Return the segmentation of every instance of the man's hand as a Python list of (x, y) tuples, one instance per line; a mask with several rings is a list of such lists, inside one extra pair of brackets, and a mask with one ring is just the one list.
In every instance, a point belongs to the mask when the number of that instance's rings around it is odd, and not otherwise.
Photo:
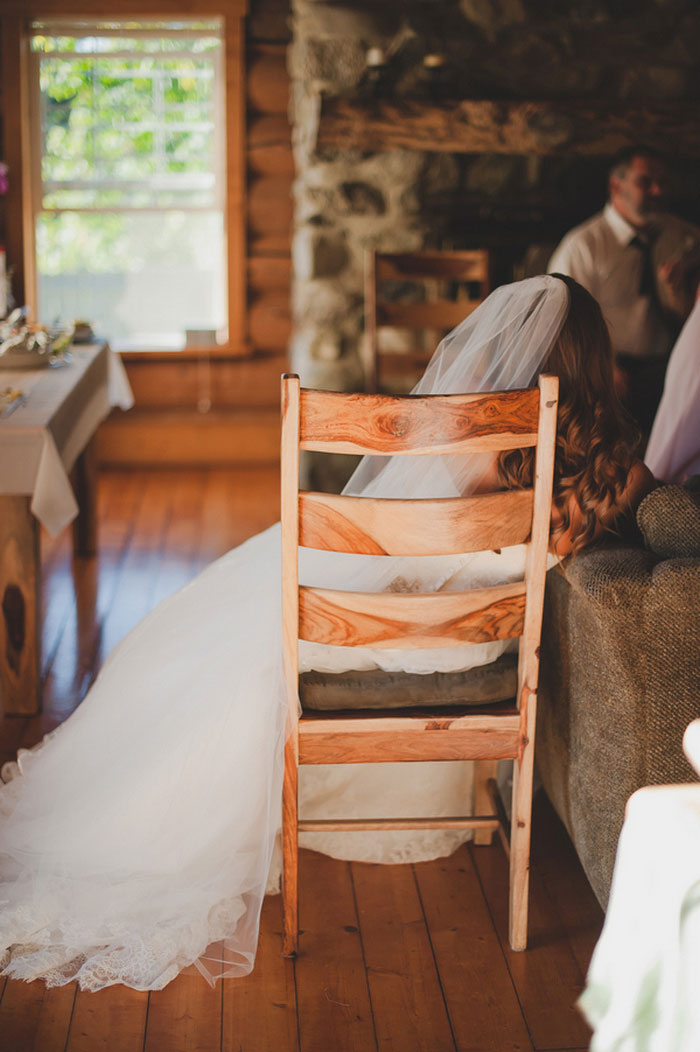
[[(672, 261), (660, 265), (657, 270), (657, 280), (660, 298), (666, 309), (681, 319), (686, 318), (692, 306), (693, 298), (690, 289), (690, 282), (687, 268), (683, 260)], [(693, 288), (697, 283), (697, 276), (693, 285)]]

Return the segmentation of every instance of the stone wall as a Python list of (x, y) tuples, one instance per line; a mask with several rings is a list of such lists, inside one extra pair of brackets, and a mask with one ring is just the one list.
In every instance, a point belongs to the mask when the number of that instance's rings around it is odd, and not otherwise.
[[(372, 97), (523, 99), (556, 98), (645, 101), (697, 99), (700, 9), (694, 0), (575, 0), (565, 5), (546, 0), (347, 0), (293, 0), (293, 42), (289, 58), (293, 89), (294, 150), (296, 162), (292, 365), (307, 385), (350, 390), (360, 385), (358, 351), (362, 328), (363, 249), (410, 250), (425, 247), (489, 247), (493, 253), (496, 282), (508, 281), (534, 266), (570, 226), (598, 210), (606, 195), (606, 158), (497, 155), (457, 155), (411, 151), (369, 152), (315, 149), (319, 92), (371, 101)], [(697, 162), (682, 159), (682, 144), (676, 166), (675, 210), (697, 220)]]

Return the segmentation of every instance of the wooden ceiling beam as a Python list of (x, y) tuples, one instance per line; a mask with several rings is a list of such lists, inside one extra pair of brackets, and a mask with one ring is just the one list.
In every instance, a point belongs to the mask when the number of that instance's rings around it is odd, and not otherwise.
[(465, 100), (460, 101), (374, 100), (359, 102), (341, 98), (322, 97), (317, 147), (369, 150), (409, 149), (458, 153), (561, 154), (611, 155), (626, 145), (644, 142), (664, 152), (700, 156), (700, 102), (642, 103), (637, 102)]

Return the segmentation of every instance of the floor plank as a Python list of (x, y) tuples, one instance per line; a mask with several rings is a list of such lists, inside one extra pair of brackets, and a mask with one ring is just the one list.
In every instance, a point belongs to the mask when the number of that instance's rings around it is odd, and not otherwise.
[(497, 844), (490, 847), (470, 848), (484, 893), (535, 1049), (548, 1049), (570, 1046), (587, 1046), (591, 1033), (574, 1006), (583, 989), (584, 976), (576, 961), (565, 931), (541, 881), (532, 876), (530, 883), (530, 906), (528, 948), (523, 952), (512, 952), (508, 942), (508, 864), (504, 853)]
[(205, 479), (201, 472), (193, 473), (176, 473), (170, 492), (170, 504), (168, 521), (163, 540), (163, 548), (149, 606), (154, 606), (190, 581), (197, 573), (197, 556), (199, 549), (202, 524), (202, 510), (206, 487)]
[(231, 500), (229, 491), (235, 483), (229, 473), (223, 469), (212, 469), (205, 475), (205, 489), (202, 509), (200, 543), (197, 553), (197, 569), (203, 568), (235, 546), (236, 526), (231, 520), (230, 509)]
[(185, 1049), (189, 1052), (211, 1052), (221, 1047), (222, 1003), (222, 984), (211, 987), (195, 968), (191, 968), (182, 973), (162, 990), (152, 992), (150, 996), (144, 1052), (180, 1052)]
[(351, 867), (378, 1048), (382, 1052), (400, 1048), (403, 1052), (453, 1052), (455, 1046), (411, 865), (389, 866), (354, 863)]
[[(468, 1049), (472, 1052), (529, 1052), (533, 1048), (514, 986), (477, 877), (469, 850), (465, 845), (451, 856), (436, 862), (417, 864), (414, 869), (458, 1050)], [(477, 852), (501, 850), (499, 846), (475, 849)]]
[(300, 950), (295, 967), (301, 1052), (371, 1052), (376, 1049), (371, 1007), (350, 873), (350, 864), (307, 851), (300, 851)]
[(149, 995), (145, 992), (137, 991), (121, 986), (111, 986), (94, 993), (83, 991), (77, 993), (65, 1052), (142, 1052), (146, 1022)]
[(545, 794), (541, 793), (538, 801), (537, 820), (533, 830), (533, 850), (536, 878), (542, 881), (566, 931), (568, 941), (581, 972), (586, 975), (604, 919), (604, 914), (579, 863), (569, 837)]
[(98, 554), (92, 562), (96, 562), (98, 569), (98, 586), (96, 616), (96, 635), (93, 649), (89, 649), (94, 640), (88, 637), (85, 642), (85, 662), (101, 663), (105, 655), (105, 644), (102, 638), (102, 626), (115, 601), (120, 581), (122, 569), (130, 546), (140, 508), (149, 498), (149, 477), (137, 474), (113, 475), (107, 473), (100, 476), (100, 493), (104, 493), (105, 509), (99, 523)]
[(259, 942), (254, 971), (246, 978), (223, 982), (223, 1011), (222, 1052), (299, 1052), (294, 962), (281, 956), (282, 928), (282, 911), (280, 894), (266, 897), (262, 910)]
[(71, 1020), (76, 991), (75, 984), (47, 989), (42, 982), (7, 981), (0, 1007), (0, 1048), (7, 1052), (63, 1052)]
[(175, 476), (171, 473), (157, 472), (150, 478), (147, 492), (137, 511), (133, 530), (126, 553), (121, 565), (112, 602), (104, 617), (100, 643), (100, 663), (132, 628), (152, 609), (154, 589), (163, 556), (163, 547), (171, 509), (171, 501)]
[(229, 521), (234, 527), (231, 546), (239, 544), (247, 538), (267, 528), (279, 520), (279, 507), (280, 475), (278, 466), (272, 466), (264, 470), (243, 469), (231, 475), (231, 484), (228, 488), (229, 500)]

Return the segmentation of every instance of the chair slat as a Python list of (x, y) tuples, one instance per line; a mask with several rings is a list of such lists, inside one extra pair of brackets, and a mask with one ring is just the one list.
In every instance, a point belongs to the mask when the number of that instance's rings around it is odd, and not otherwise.
[(374, 555), (414, 556), (476, 552), (486, 548), (499, 548), (525, 542), (530, 534), (533, 499), (532, 490), (513, 490), (508, 492), (483, 494), (462, 498), (413, 501), (379, 499), (306, 492), (300, 493), (299, 514), (299, 544), (323, 550)]
[(513, 758), (517, 755), (520, 734), (518, 729), (503, 726), (487, 732), (460, 730), (444, 734), (428, 730), (423, 734), (401, 734), (390, 731), (378, 731), (366, 734), (347, 732), (300, 736), (300, 763), (307, 764), (393, 762), (414, 762), (430, 760), (501, 759)]
[(376, 369), (383, 379), (387, 376), (399, 378), (406, 377), (414, 378), (414, 384), (416, 371), (424, 372), (432, 356), (432, 352), (417, 351), (402, 351), (398, 353), (390, 351), (378, 351), (376, 357)]
[(303, 820), (298, 823), (299, 832), (325, 832), (358, 831), (450, 829), (490, 829), (497, 830), (499, 823), (498, 818), (483, 816), (450, 816), (443, 818), (369, 819)]
[(518, 731), (520, 727), (517, 707), (502, 702), (497, 706), (489, 706), (476, 711), (470, 707), (467, 711), (451, 709), (440, 713), (420, 711), (415, 712), (412, 707), (399, 713), (369, 714), (355, 711), (350, 713), (335, 714), (303, 713), (300, 719), (300, 737), (324, 736), (334, 733), (372, 734), (378, 731), (393, 733), (403, 732), (420, 736), (426, 731), (453, 732), (468, 730), (483, 736), (500, 727)]
[(391, 325), (395, 328), (417, 329), (434, 328), (447, 331), (465, 320), (483, 301), (479, 300), (434, 300), (428, 303), (391, 303), (385, 302), (377, 304), (377, 326)]
[(389, 280), (414, 279), (419, 280), (442, 279), (480, 282), (489, 280), (489, 255), (485, 250), (460, 251), (446, 253), (442, 251), (400, 254), (389, 254), (383, 253), (375, 255), (375, 272), (377, 280)]
[[(537, 390), (512, 391), (504, 394), (470, 394), (424, 398), (395, 398), (388, 396), (361, 396), (301, 389), (301, 449), (341, 453), (411, 454), (416, 455), (489, 451), (536, 445), (539, 402)], [(463, 413), (468, 404), (471, 412)]]
[(414, 303), (385, 301), (377, 304), (377, 327), (391, 326), (396, 328), (413, 330), (434, 329), (446, 332), (458, 325), (480, 305), (481, 299), (455, 301), (441, 300)]
[(422, 594), (400, 593), (363, 593), (301, 587), (299, 591), (299, 637), (308, 641), (333, 645), (404, 649), (442, 647), (512, 638), (522, 633), (525, 604), (525, 585), (521, 582), (468, 591)]

